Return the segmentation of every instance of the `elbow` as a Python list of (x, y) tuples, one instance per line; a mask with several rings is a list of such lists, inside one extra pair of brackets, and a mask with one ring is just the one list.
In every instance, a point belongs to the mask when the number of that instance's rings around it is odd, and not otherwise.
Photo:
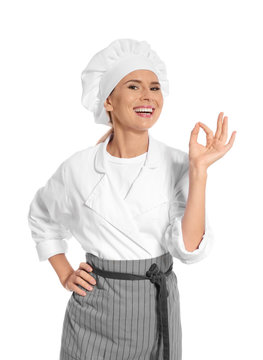
[(200, 240), (200, 237), (196, 238), (193, 239), (193, 238), (185, 240), (184, 236), (183, 238), (185, 248), (188, 252), (192, 252), (198, 249), (200, 244), (202, 241), (204, 234), (203, 234)]
[(191, 228), (187, 227), (186, 226), (184, 222), (184, 217), (183, 215), (182, 224), (182, 235), (185, 248), (188, 252), (193, 252), (199, 248), (199, 246), (203, 239), (205, 233), (205, 229), (203, 226), (202, 232), (200, 232)]

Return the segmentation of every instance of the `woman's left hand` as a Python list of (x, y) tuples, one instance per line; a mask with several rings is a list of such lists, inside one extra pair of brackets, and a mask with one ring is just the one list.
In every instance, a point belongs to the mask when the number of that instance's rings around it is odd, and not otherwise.
[[(235, 139), (236, 131), (233, 131), (229, 141), (226, 145), (225, 143), (228, 136), (228, 118), (226, 115), (223, 119), (223, 112), (220, 112), (218, 117), (217, 124), (217, 129), (215, 135), (214, 135), (212, 130), (207, 126), (201, 122), (197, 123), (191, 133), (189, 145), (189, 162), (192, 167), (206, 169), (213, 163), (225, 155), (229, 151), (233, 144)], [(199, 133), (199, 125), (206, 133), (206, 146), (201, 145), (197, 142), (197, 138)]]

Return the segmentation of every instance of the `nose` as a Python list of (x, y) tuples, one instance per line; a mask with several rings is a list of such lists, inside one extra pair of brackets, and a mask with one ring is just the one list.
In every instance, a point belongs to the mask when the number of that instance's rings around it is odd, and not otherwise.
[(151, 99), (152, 97), (152, 92), (151, 90), (147, 88), (143, 88), (141, 94), (141, 98), (144, 99)]

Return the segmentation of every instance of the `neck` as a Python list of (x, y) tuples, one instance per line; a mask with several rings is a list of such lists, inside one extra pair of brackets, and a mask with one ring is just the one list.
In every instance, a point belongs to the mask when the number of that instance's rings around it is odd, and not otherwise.
[(137, 133), (127, 131), (123, 132), (119, 132), (114, 130), (114, 132), (111, 136), (111, 138), (108, 143), (106, 148), (109, 153), (113, 156), (123, 158), (129, 158), (138, 156), (148, 151), (148, 135), (149, 137), (148, 131), (141, 131)]

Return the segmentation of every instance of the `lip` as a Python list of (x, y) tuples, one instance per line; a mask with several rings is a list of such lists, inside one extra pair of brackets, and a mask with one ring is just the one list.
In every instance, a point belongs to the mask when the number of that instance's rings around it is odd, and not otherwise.
[(149, 108), (154, 110), (156, 109), (152, 106), (138, 106), (133, 108), (134, 110), (138, 108)]
[[(155, 108), (147, 106), (139, 106), (134, 108), (134, 112), (137, 114), (135, 115), (146, 118), (151, 118), (153, 115), (155, 111)], [(148, 108), (152, 109), (152, 113), (137, 113), (135, 110), (137, 108), (146, 108), (150, 109)]]

